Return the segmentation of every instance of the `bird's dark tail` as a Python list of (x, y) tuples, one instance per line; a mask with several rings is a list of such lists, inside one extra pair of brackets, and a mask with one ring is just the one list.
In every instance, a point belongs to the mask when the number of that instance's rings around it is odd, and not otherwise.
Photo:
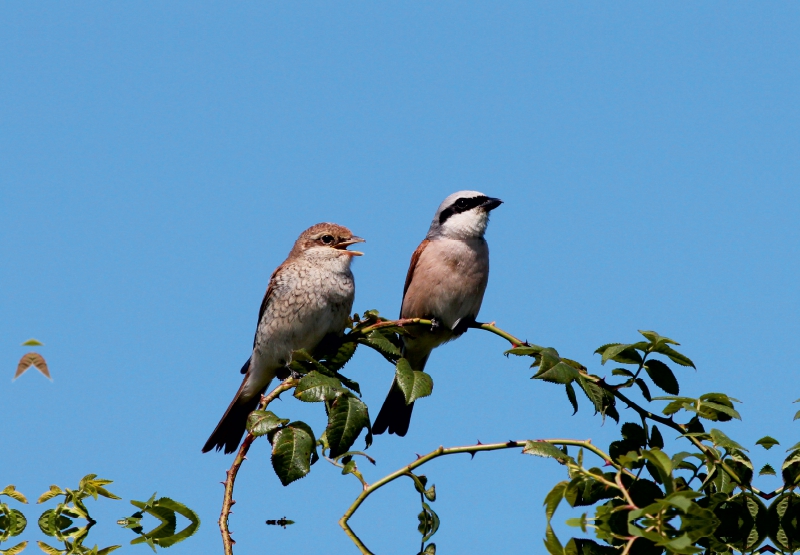
[(413, 409), (414, 403), (406, 404), (405, 396), (398, 386), (396, 381), (393, 381), (391, 388), (376, 419), (372, 426), (372, 433), (378, 435), (387, 431), (391, 434), (395, 434), (402, 437), (405, 436), (408, 430)]
[(254, 395), (250, 400), (240, 400), (246, 379), (245, 380), (220, 421), (203, 447), (202, 452), (208, 452), (215, 448), (219, 451), (224, 448), (224, 453), (229, 454), (236, 450), (245, 432), (248, 415), (257, 408), (261, 395)]

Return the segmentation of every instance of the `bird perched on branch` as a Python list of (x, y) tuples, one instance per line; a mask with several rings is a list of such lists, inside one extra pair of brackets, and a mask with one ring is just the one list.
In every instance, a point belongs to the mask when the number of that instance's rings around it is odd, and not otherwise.
[(289, 363), (293, 350), (306, 349), (311, 353), (327, 334), (342, 334), (347, 324), (353, 303), (355, 289), (353, 275), (350, 268), (353, 257), (364, 253), (346, 250), (348, 246), (365, 240), (354, 235), (345, 227), (331, 223), (319, 223), (307, 229), (299, 236), (287, 258), (272, 274), (259, 313), (252, 354), (241, 370), (245, 376), (239, 389), (224, 415), (201, 451), (207, 452), (215, 448), (229, 454), (236, 449), (244, 434), (248, 415), (256, 408), (261, 396), (277, 373)]
[[(435, 322), (431, 330), (403, 336), (402, 356), (407, 359), (413, 370), (423, 370), (432, 350), (440, 345), (461, 335), (477, 317), (488, 281), (489, 269), (489, 251), (484, 235), (489, 219), (489, 212), (503, 203), (500, 199), (488, 197), (482, 193), (474, 191), (460, 191), (447, 197), (438, 208), (425, 238), (412, 256), (406, 279), (400, 318), (429, 318)], [(395, 380), (372, 428), (374, 435), (387, 431), (402, 436), (407, 434), (414, 403), (407, 404), (403, 393)]]

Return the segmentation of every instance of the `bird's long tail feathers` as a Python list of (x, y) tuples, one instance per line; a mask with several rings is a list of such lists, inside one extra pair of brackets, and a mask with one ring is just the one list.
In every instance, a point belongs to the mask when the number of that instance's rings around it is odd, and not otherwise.
[(405, 396), (395, 380), (393, 382), (390, 390), (375, 421), (372, 426), (372, 433), (376, 435), (381, 434), (387, 431), (391, 434), (395, 434), (399, 436), (405, 436), (408, 430), (413, 409), (414, 403), (406, 404)]
[[(261, 395), (255, 395), (249, 400), (240, 400), (246, 381), (246, 377), (236, 395), (216, 427), (203, 447), (202, 452), (208, 452), (215, 448), (219, 451), (224, 448), (224, 453), (229, 454), (236, 450), (246, 430), (247, 417), (258, 405)], [(265, 388), (259, 393), (263, 394)]]

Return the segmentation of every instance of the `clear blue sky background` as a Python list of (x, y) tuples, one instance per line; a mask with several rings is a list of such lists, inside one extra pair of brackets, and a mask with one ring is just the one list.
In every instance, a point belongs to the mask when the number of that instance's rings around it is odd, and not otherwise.
[[(788, 2), (620, 3), (434, 3), (6, 2), (0, 4), (0, 295), (1, 478), (34, 499), (52, 483), (70, 487), (90, 471), (115, 481), (110, 489), (126, 501), (88, 502), (100, 522), (88, 543), (126, 543), (134, 536), (113, 521), (134, 512), (127, 499), (146, 499), (155, 491), (189, 504), (204, 520), (198, 536), (170, 550), (173, 554), (222, 552), (216, 524), (229, 457), (199, 451), (239, 384), (238, 370), (249, 354), (258, 308), (271, 271), (284, 259), (298, 233), (316, 221), (338, 221), (367, 239), (366, 256), (356, 261), (356, 311), (372, 308), (396, 316), (408, 261), (442, 198), (458, 189), (477, 189), (507, 201), (493, 215), (488, 233), (493, 269), (481, 316), (536, 343), (549, 345), (605, 374), (592, 350), (605, 342), (637, 340), (637, 329), (653, 329), (678, 340), (699, 370), (675, 369), (688, 395), (719, 389), (742, 400), (743, 421), (724, 428), (744, 444), (770, 433), (787, 447), (800, 437), (793, 419), (797, 387), (800, 124), (800, 5)], [(434, 353), (428, 368), (435, 381), (435, 395), (418, 403), (408, 437), (379, 436), (370, 451), (379, 465), (364, 472), (372, 481), (438, 446), (528, 438), (589, 437), (605, 447), (617, 428), (594, 417), (585, 398), (574, 417), (561, 387), (530, 381), (526, 361), (504, 359), (500, 339), (475, 331)], [(442, 553), (542, 552), (544, 494), (565, 472), (556, 463), (509, 452), (437, 461), (426, 472), (437, 486), (442, 527), (434, 539)], [(241, 473), (231, 525), (239, 552), (356, 553), (335, 523), (358, 492), (357, 483), (322, 460), (306, 479), (283, 489), (271, 469), (266, 441), (258, 441)], [(418, 500), (409, 483), (400, 481), (369, 500), (352, 523), (375, 553), (416, 553)], [(392, 368), (371, 352), (360, 352), (346, 370), (359, 382), (374, 417), (391, 380)], [(32, 372), (10, 382), (27, 338), (41, 339), (54, 382)], [(287, 398), (274, 408), (281, 416), (305, 419), (320, 433), (325, 423), (321, 408)], [(752, 451), (757, 463), (781, 464), (781, 452)], [(30, 507), (27, 539), (39, 539), (36, 507)], [(263, 524), (282, 515), (298, 522), (285, 530)], [(143, 545), (122, 552), (148, 553)]]

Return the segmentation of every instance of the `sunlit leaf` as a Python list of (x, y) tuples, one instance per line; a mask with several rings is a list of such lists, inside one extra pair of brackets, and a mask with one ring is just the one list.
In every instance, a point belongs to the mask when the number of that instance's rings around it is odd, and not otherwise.
[(27, 504), (28, 502), (26, 498), (21, 492), (17, 491), (14, 485), (7, 485), (1, 492), (0, 490), (0, 495), (4, 495), (12, 498), (21, 503)]
[(433, 384), (432, 378), (423, 371), (412, 370), (410, 365), (406, 359), (402, 358), (397, 361), (395, 377), (399, 386), (405, 397), (407, 405), (418, 399), (432, 394)]
[(311, 371), (300, 380), (295, 389), (294, 396), (298, 399), (305, 402), (314, 402), (329, 401), (335, 399), (337, 395), (346, 392), (339, 379), (324, 375), (316, 371)]
[(289, 419), (281, 419), (271, 411), (257, 410), (250, 413), (247, 420), (247, 429), (252, 435), (257, 437), (268, 434), (273, 431), (289, 423)]
[(538, 346), (528, 344), (530, 345), (526, 345), (515, 347), (504, 352), (505, 355), (528, 356), (540, 353), (543, 348)]
[(546, 441), (535, 441), (527, 440), (522, 453), (543, 457), (553, 458), (563, 464), (572, 458), (567, 456), (563, 451)]
[(41, 541), (37, 541), (37, 544), (42, 551), (48, 555), (62, 555), (66, 553), (66, 551), (59, 550)]
[(680, 365), (695, 368), (694, 363), (687, 357), (671, 348), (665, 343), (661, 343), (653, 348), (653, 351), (664, 355), (671, 359), (674, 362)]
[(4, 550), (0, 550), (0, 554), (5, 555), (17, 555), (21, 553), (26, 547), (29, 541), (24, 541), (8, 549)]

